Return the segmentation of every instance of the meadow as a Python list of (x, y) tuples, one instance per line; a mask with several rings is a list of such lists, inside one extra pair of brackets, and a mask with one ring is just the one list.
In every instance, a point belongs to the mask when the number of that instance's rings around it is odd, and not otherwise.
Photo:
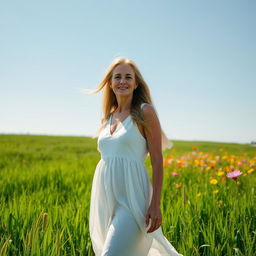
[[(97, 139), (81, 137), (26, 135), (0, 135), (0, 256), (5, 255), (53, 255), (76, 255), (93, 256), (92, 246), (90, 241), (88, 220), (92, 179), (96, 165), (101, 156), (97, 150)], [(183, 256), (192, 256), (203, 255), (207, 256), (238, 255), (251, 256), (256, 255), (256, 193), (255, 189), (256, 179), (256, 147), (246, 144), (203, 142), (173, 141), (174, 145), (172, 149), (163, 152), (164, 160), (164, 176), (161, 206), (163, 220), (162, 227), (164, 235)], [(152, 182), (152, 170), (149, 155), (145, 162)]]

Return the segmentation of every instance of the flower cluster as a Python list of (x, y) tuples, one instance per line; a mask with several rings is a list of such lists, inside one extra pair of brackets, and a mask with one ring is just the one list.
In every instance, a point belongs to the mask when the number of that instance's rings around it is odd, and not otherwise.
[[(205, 173), (209, 173), (209, 183), (214, 186), (220, 182), (224, 184), (226, 183), (228, 179), (234, 180), (236, 184), (240, 184), (239, 176), (245, 176), (253, 174), (255, 172), (256, 160), (256, 156), (252, 158), (247, 157), (246, 153), (239, 155), (229, 154), (221, 148), (216, 152), (210, 153), (205, 153), (198, 150), (198, 147), (192, 147), (192, 151), (177, 157), (174, 156), (174, 154), (164, 155), (164, 159), (163, 164), (166, 177), (167, 176), (172, 175), (174, 179), (180, 178), (185, 170), (188, 169), (195, 171), (197, 170)], [(180, 183), (175, 183), (175, 187), (178, 189), (182, 187), (181, 181)], [(217, 188), (216, 190), (213, 190), (213, 194), (220, 192)], [(196, 195), (201, 197), (201, 192)]]

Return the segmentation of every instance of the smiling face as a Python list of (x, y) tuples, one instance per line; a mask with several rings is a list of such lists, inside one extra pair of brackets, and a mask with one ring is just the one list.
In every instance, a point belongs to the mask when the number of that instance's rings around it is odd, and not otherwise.
[(133, 93), (134, 89), (136, 89), (137, 86), (136, 83), (134, 70), (132, 68), (129, 64), (119, 64), (113, 71), (113, 72), (111, 80), (111, 84), (110, 86), (115, 94), (118, 95), (129, 95)]

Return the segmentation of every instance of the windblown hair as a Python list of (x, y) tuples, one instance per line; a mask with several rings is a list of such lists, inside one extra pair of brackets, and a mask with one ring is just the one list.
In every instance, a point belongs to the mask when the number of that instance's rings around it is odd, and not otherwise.
[[(142, 103), (146, 103), (150, 104), (154, 106), (150, 93), (149, 87), (143, 78), (135, 62), (128, 58), (118, 57), (112, 62), (106, 71), (102, 81), (99, 84), (96, 89), (88, 91), (90, 94), (97, 93), (103, 89), (104, 89), (103, 95), (102, 108), (103, 117), (101, 121), (101, 126), (97, 132), (96, 131), (96, 136), (98, 136), (100, 132), (105, 126), (111, 114), (117, 109), (118, 105), (115, 95), (110, 87), (113, 72), (116, 67), (121, 64), (128, 64), (134, 70), (135, 76), (135, 80), (137, 84), (137, 88), (133, 92), (133, 94), (130, 113), (133, 120), (135, 122), (142, 125), (147, 130), (147, 123), (144, 119), (142, 113), (141, 107), (140, 107)], [(162, 148), (170, 147), (172, 146), (162, 130)], [(154, 107), (156, 114), (157, 114), (156, 108)]]

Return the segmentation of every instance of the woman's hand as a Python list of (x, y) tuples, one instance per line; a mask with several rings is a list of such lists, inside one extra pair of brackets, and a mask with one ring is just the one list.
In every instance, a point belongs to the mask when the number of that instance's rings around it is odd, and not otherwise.
[(162, 222), (162, 216), (160, 208), (160, 206), (155, 206), (152, 204), (151, 203), (147, 211), (146, 216), (146, 225), (147, 227), (149, 223), (149, 219), (151, 219), (151, 225), (147, 233), (149, 233), (153, 232), (161, 226)]

